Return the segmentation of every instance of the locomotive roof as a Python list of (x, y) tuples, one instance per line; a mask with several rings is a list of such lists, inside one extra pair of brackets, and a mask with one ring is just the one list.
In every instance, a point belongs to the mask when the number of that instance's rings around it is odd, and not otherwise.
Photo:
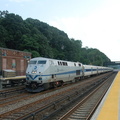
[[(69, 61), (56, 59), (48, 58), (41, 57), (38, 57), (30, 59), (33, 60), (43, 59), (46, 60), (44, 59), (49, 60), (53, 60), (60, 61), (69, 62), (80, 63), (80, 62)], [(82, 63), (81, 62), (81, 64), (82, 64)]]

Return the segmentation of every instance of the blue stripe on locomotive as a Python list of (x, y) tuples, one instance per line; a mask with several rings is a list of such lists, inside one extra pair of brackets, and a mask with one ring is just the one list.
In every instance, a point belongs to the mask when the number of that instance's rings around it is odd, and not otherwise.
[[(49, 74), (45, 75), (35, 75), (33, 78), (32, 75), (26, 75), (28, 76), (33, 80), (37, 79), (35, 78), (42, 76), (40, 77), (45, 76), (51, 76), (53, 74)], [(76, 73), (76, 71), (69, 71), (67, 72), (58, 73), (55, 75), (59, 75), (70, 74)], [(98, 71), (102, 69), (85, 69), (84, 68), (84, 72), (91, 72), (89, 71), (93, 72), (91, 71), (97, 71), (98, 70)], [(80, 72), (82, 71), (81, 69)]]
[[(35, 75), (33, 78), (33, 75), (26, 75), (29, 77), (33, 80), (37, 79), (35, 78), (42, 76), (40, 77), (47, 76), (51, 76), (53, 74), (49, 74), (45, 75)], [(64, 72), (55, 74), (55, 75), (59, 75), (70, 74), (76, 73), (76, 71), (67, 71), (69, 72)], [(81, 69), (80, 72), (82, 71)]]

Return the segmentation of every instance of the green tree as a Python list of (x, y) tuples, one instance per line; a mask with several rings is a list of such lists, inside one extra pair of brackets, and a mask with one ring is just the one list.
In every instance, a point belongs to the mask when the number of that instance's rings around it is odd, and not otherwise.
[(105, 54), (101, 52), (97, 49), (89, 48), (87, 47), (83, 48), (82, 45), (82, 41), (80, 40), (75, 40), (73, 37), (72, 39), (68, 38), (68, 36), (65, 32), (58, 29), (36, 19), (28, 18), (25, 20), (23, 20), (21, 16), (13, 14), (14, 13), (8, 13), (8, 11), (0, 11), (0, 47), (5, 47), (13, 49), (21, 50), (30, 52), (32, 53), (32, 57), (37, 57), (39, 56), (52, 58), (66, 60), (72, 61), (76, 61), (80, 62), (84, 64), (103, 65), (104, 62), (110, 61), (110, 60)]

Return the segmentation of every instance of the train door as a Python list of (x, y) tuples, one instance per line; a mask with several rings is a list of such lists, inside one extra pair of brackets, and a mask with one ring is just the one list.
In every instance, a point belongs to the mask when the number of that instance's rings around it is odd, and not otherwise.
[(99, 70), (97, 66), (97, 76), (99, 74)]
[(82, 66), (82, 75), (83, 79), (85, 75), (85, 69), (83, 65)]
[(93, 67), (91, 67), (91, 75), (93, 75)]
[(57, 67), (54, 62), (53, 60), (49, 60), (50, 64), (50, 70), (51, 78), (51, 82), (54, 81), (56, 81), (56, 74), (55, 74), (57, 71)]

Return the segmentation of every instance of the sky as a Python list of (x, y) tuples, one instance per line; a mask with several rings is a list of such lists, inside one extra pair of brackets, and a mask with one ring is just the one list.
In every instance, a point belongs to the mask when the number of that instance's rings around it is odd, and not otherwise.
[(82, 46), (85, 47), (91, 48), (95, 48), (101, 51), (102, 52), (109, 58), (113, 61), (120, 61), (120, 9), (120, 0), (0, 0), (0, 11), (7, 10), (11, 13), (17, 14), (21, 16), (25, 21), (26, 18), (30, 18), (37, 19), (50, 25), (51, 26), (57, 27), (58, 29), (63, 31), (67, 34), (69, 38), (73, 38), (76, 40), (81, 40), (82, 42)]

